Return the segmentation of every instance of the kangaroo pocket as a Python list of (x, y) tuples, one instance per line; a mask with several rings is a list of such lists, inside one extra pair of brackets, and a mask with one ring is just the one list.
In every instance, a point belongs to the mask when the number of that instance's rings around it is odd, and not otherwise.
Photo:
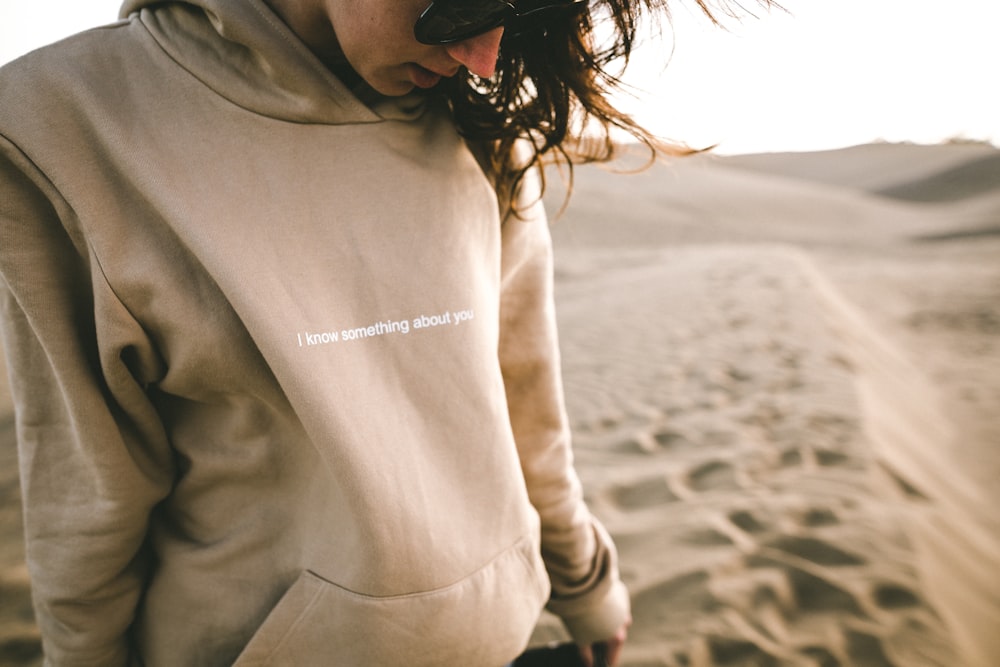
[(517, 655), (526, 644), (550, 591), (542, 563), (532, 540), (526, 538), (509, 548), (473, 574), (449, 586), (426, 592), (377, 598), (352, 592), (309, 571), (303, 572), (264, 621), (233, 667), (267, 666), (313, 667), (372, 667), (382, 665), (425, 665), (429, 667), (502, 665)]

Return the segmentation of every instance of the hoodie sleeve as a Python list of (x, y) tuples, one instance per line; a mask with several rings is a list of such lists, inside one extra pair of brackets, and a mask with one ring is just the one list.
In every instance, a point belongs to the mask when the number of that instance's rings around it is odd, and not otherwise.
[(0, 136), (0, 325), (15, 406), (20, 474), (25, 520), (26, 555), (37, 621), (40, 628), (47, 665), (125, 665), (128, 655), (126, 636), (145, 583), (148, 559), (144, 556), (148, 517), (152, 507), (170, 491), (172, 461), (164, 432), (143, 387), (159, 370), (152, 346), (104, 281), (98, 264), (76, 226), (73, 211), (40, 172), (18, 150)]
[(539, 199), (537, 175), (529, 174), (522, 186), (519, 198), (521, 215), (508, 215), (503, 227), (500, 355), (511, 421), (530, 497), (540, 516), (542, 528), (542, 553), (552, 584), (552, 596), (547, 608), (561, 618), (577, 643), (590, 643), (609, 639), (629, 617), (629, 596), (619, 577), (616, 552), (610, 537), (584, 504), (580, 482), (574, 470), (567, 415), (564, 406), (553, 296), (553, 274), (551, 241), (545, 214)]

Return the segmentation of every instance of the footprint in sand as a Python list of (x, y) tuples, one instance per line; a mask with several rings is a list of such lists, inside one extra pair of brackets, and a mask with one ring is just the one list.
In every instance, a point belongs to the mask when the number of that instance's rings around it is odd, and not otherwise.
[(629, 634), (637, 638), (650, 638), (668, 635), (688, 626), (687, 622), (692, 616), (715, 611), (719, 604), (708, 588), (709, 575), (704, 571), (699, 570), (678, 575), (639, 591), (633, 595), (632, 604), (634, 622)]
[(731, 538), (722, 532), (711, 528), (705, 528), (703, 529), (693, 530), (682, 533), (677, 537), (678, 541), (687, 545), (705, 547), (730, 546), (734, 543)]
[(642, 431), (623, 441), (618, 448), (621, 452), (632, 453), (655, 454), (675, 451), (681, 448), (689, 447), (693, 444), (689, 436), (674, 430), (665, 428), (648, 431)]
[(27, 580), (9, 572), (4, 573), (0, 572), (0, 644), (0, 665), (27, 665), (40, 664), (42, 654), (40, 638), (34, 619)]
[(746, 510), (738, 510), (729, 514), (727, 518), (734, 525), (743, 531), (749, 534), (757, 534), (771, 529), (773, 525), (769, 522), (760, 519), (751, 512)]
[(800, 650), (799, 653), (812, 660), (812, 664), (818, 667), (841, 667), (841, 663), (831, 651), (824, 647), (820, 646), (809, 646)]
[(799, 467), (803, 466), (804, 458), (801, 450), (798, 446), (782, 450), (780, 457), (780, 463), (783, 468), (795, 467)]
[(859, 631), (847, 630), (845, 634), (848, 655), (852, 662), (850, 664), (860, 667), (896, 667), (893, 662), (889, 660), (884, 650), (882, 641), (879, 637)]
[(873, 599), (880, 608), (891, 610), (917, 607), (923, 604), (921, 598), (913, 591), (905, 586), (889, 583), (877, 585), (872, 592)]
[(840, 523), (840, 519), (836, 513), (830, 508), (814, 507), (808, 509), (804, 512), (799, 520), (800, 525), (807, 527), (818, 527), (836, 525)]
[(619, 508), (627, 510), (637, 510), (650, 508), (678, 501), (679, 497), (673, 492), (668, 481), (664, 475), (659, 475), (619, 486), (613, 489), (610, 494), (613, 501)]
[(878, 471), (885, 476), (886, 479), (890, 481), (892, 485), (906, 497), (912, 500), (916, 500), (929, 501), (927, 496), (896, 473), (882, 461), (876, 460), (875, 462), (878, 467)]
[(714, 635), (709, 635), (705, 640), (705, 648), (701, 650), (708, 653), (712, 665), (728, 666), (733, 665), (764, 665), (777, 667), (778, 663), (775, 658), (753, 642), (746, 640)]
[(822, 448), (818, 448), (813, 451), (817, 462), (820, 466), (827, 467), (848, 467), (862, 469), (866, 467), (865, 462), (857, 460), (842, 452)]
[(29, 665), (39, 663), (42, 658), (42, 652), (40, 638), (36, 636), (24, 636), (22, 637), (13, 637), (0, 640), (0, 664), (7, 665)]
[(820, 565), (837, 567), (842, 566), (855, 566), (867, 564), (867, 560), (814, 537), (783, 535), (763, 543), (765, 547), (779, 550)]
[[(865, 616), (854, 595), (843, 588), (817, 575), (799, 568), (785, 564), (795, 599), (800, 609), (806, 612), (821, 612), (825, 611), (845, 613), (857, 616)], [(768, 565), (774, 566), (773, 562)]]
[(674, 448), (688, 443), (687, 437), (683, 434), (673, 430), (665, 429), (652, 432), (652, 438), (661, 448), (667, 449)]
[(741, 489), (734, 467), (729, 462), (715, 460), (706, 462), (692, 469), (687, 476), (689, 487), (696, 492), (719, 491), (735, 491)]

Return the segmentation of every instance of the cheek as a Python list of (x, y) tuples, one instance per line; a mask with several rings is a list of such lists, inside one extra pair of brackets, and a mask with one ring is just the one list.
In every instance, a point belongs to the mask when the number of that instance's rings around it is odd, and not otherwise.
[(429, 3), (429, 0), (389, 0), (382, 5), (382, 11), (371, 13), (369, 25), (370, 31), (375, 47), (381, 47), (388, 52), (410, 52), (423, 47), (416, 40), (413, 29), (417, 19)]
[(352, 46), (361, 61), (378, 66), (387, 66), (412, 61), (417, 57), (420, 45), (413, 35), (413, 24), (407, 17), (396, 15), (358, 17), (355, 33), (351, 38)]

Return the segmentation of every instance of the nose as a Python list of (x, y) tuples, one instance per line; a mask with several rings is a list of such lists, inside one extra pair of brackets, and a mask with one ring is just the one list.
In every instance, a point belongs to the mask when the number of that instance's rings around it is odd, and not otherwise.
[(484, 78), (489, 77), (494, 74), (504, 28), (501, 26), (481, 35), (445, 46), (445, 48), (450, 57), (466, 67), (471, 73)]

